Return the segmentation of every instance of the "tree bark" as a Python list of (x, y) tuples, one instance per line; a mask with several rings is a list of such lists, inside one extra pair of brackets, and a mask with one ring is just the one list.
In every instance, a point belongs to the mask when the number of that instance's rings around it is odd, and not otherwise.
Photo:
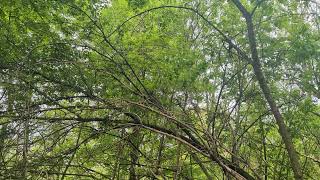
[(241, 12), (243, 16), (246, 20), (247, 30), (247, 34), (249, 42), (251, 53), (251, 59), (252, 57), (251, 65), (253, 66), (254, 72), (264, 96), (272, 112), (278, 126), (280, 134), (284, 143), (289, 156), (290, 161), (295, 178), (298, 180), (302, 179), (302, 173), (300, 164), (298, 156), (293, 144), (291, 135), (285, 123), (282, 115), (272, 95), (264, 75), (262, 71), (261, 65), (257, 50), (256, 39), (251, 15), (240, 2), (239, 0), (232, 0), (233, 2)]

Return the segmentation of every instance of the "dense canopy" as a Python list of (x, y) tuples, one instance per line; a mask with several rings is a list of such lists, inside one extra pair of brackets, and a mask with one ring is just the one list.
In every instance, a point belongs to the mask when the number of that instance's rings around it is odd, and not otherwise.
[(294, 1), (288, 0), (67, 0), (20, 0), (1, 0), (0, 6), (0, 179), (131, 179), (300, 179), (318, 179), (320, 175), (320, 4), (317, 0)]

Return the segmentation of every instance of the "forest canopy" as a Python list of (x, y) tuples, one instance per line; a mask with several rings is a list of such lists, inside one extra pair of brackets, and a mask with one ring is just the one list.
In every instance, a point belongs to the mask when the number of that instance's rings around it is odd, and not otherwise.
[(316, 0), (291, 1), (287, 0), (68, 0), (1, 0), (0, 9), (0, 179), (57, 179), (61, 180), (86, 179), (218, 179), (318, 179), (320, 174), (320, 3)]

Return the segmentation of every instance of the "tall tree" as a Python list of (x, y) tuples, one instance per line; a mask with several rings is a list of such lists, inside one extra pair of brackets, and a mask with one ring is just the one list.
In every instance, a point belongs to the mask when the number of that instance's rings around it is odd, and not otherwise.
[(205, 179), (316, 179), (319, 175), (320, 120), (319, 93), (319, 5), (316, 1), (233, 1), (111, 0), (92, 0), (84, 1), (74, 0), (70, 1), (3, 1), (0, 11), (0, 59), (0, 93), (2, 102), (0, 116), (0, 179)]

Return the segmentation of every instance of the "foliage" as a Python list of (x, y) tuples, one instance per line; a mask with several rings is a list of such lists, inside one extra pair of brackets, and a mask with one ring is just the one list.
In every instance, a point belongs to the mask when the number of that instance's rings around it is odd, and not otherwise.
[(270, 104), (256, 72), (248, 31), (247, 22), (239, 10), (237, 2), (250, 12), (254, 25), (257, 52), (263, 74), (272, 97), (283, 118), (301, 165), (304, 179), (315, 179), (319, 177), (320, 149), (320, 77), (319, 4), (315, 1), (207, 1), (140, 0), (40, 1), (17, 1), (3, 0), (0, 9), (0, 92), (1, 96), (0, 127), (0, 179), (220, 179), (298, 179), (289, 152)]

